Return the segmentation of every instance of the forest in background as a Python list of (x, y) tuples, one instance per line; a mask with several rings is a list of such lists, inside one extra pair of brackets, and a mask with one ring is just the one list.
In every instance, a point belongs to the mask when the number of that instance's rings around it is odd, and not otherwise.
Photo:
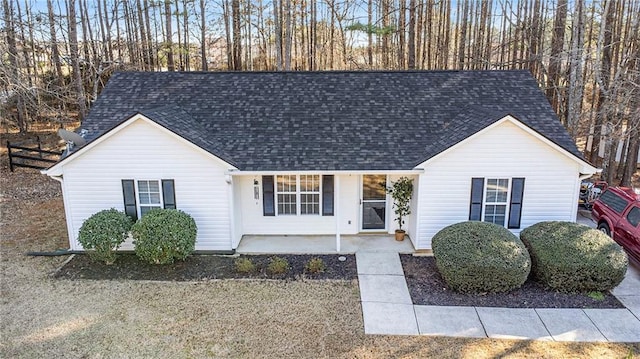
[(583, 150), (586, 159), (603, 169), (602, 178), (611, 183), (629, 185), (637, 167), (640, 137), (640, 0), (456, 0), (215, 0), (2, 0), (0, 90), (0, 127), (25, 132), (35, 123), (63, 124), (83, 119), (114, 71), (259, 71), (394, 70), (478, 70), (527, 69), (536, 78), (562, 123)]

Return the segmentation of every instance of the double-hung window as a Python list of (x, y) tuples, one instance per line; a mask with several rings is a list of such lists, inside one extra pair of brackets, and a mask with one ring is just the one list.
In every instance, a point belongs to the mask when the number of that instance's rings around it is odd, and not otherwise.
[(307, 214), (312, 214), (316, 215), (320, 214), (320, 175), (300, 175), (300, 213), (304, 215)]
[(487, 179), (485, 196), (484, 217), (484, 221), (504, 226), (507, 213), (508, 200), (509, 179)]
[(140, 212), (140, 216), (144, 216), (147, 212), (154, 208), (162, 208), (161, 192), (160, 187), (160, 181), (156, 180), (137, 180), (139, 202)]
[(263, 216), (298, 215), (307, 215), (330, 216), (334, 216), (334, 175), (303, 174), (301, 175), (262, 175)]
[(135, 220), (141, 217), (154, 208), (176, 209), (175, 184), (173, 179), (151, 180), (144, 180), (122, 179), (122, 184), (125, 213)]
[(278, 215), (297, 215), (297, 179), (295, 175), (278, 175), (276, 178), (277, 205)]
[(517, 178), (472, 178), (471, 185), (471, 195), (469, 215), (469, 220), (482, 221), (493, 223), (502, 226), (513, 229), (520, 228), (524, 193), (525, 178)]

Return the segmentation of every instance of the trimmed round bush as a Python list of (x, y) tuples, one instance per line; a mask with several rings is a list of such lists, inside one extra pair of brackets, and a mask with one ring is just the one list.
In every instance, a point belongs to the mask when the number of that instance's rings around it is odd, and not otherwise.
[(519, 238), (503, 227), (491, 223), (474, 221), (468, 221), (446, 227), (437, 233), (432, 240), (432, 248), (438, 270), (451, 289), (464, 293), (489, 293), (506, 292), (520, 287), (526, 280), (531, 270), (531, 261), (526, 248)]
[(166, 264), (173, 263), (175, 259), (183, 260), (195, 250), (195, 244), (197, 232), (196, 223), (190, 215), (182, 211), (173, 209), (152, 209), (139, 219), (132, 227), (132, 234), (134, 239), (135, 251), (136, 255), (142, 260), (154, 264)]
[(552, 221), (539, 223), (529, 227), (521, 232), (520, 237), (528, 249), (532, 260), (532, 272), (533, 278), (552, 289), (563, 292), (607, 291), (613, 288), (621, 282), (627, 270), (628, 260), (625, 251), (607, 235), (597, 230), (576, 223)]
[(123, 212), (113, 209), (103, 210), (94, 214), (85, 220), (79, 231), (78, 240), (85, 250), (91, 259), (109, 264), (113, 264), (116, 259), (116, 251), (127, 237), (132, 225), (131, 219)]

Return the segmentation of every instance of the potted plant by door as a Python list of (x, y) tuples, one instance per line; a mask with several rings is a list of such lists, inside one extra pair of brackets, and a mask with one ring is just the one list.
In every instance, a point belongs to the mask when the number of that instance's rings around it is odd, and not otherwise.
[(387, 188), (387, 193), (389, 193), (393, 199), (394, 203), (394, 211), (396, 215), (396, 220), (398, 223), (399, 228), (395, 232), (395, 239), (399, 241), (405, 240), (404, 239), (406, 231), (402, 229), (404, 222), (404, 218), (411, 213), (410, 206), (410, 202), (413, 190), (413, 181), (406, 177), (401, 177), (396, 182), (392, 182), (391, 186)]

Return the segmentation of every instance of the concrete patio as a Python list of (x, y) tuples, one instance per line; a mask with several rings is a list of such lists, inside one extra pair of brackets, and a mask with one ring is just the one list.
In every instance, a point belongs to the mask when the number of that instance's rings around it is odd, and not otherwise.
[(332, 254), (338, 253), (343, 254), (353, 254), (359, 252), (382, 252), (405, 253), (414, 253), (414, 246), (408, 236), (402, 241), (396, 241), (393, 235), (385, 234), (362, 234), (360, 235), (342, 235), (340, 239), (340, 251), (336, 251), (336, 237), (333, 235), (245, 235), (240, 242), (236, 252), (242, 254)]

